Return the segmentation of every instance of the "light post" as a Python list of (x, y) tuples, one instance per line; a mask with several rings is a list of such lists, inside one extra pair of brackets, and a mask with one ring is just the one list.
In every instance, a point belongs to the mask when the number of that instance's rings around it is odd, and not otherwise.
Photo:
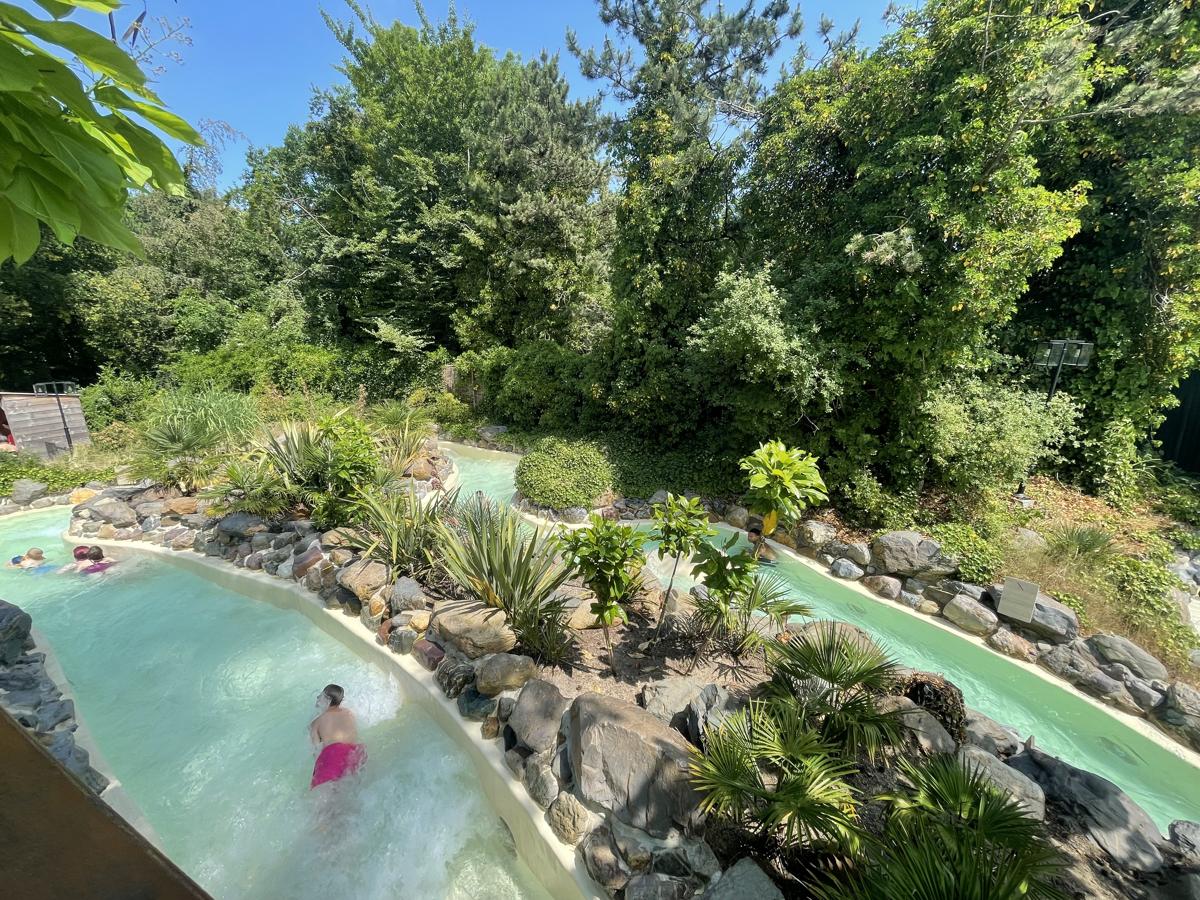
[(73, 452), (73, 442), (63, 406), (60, 399), (63, 394), (72, 395), (78, 394), (78, 383), (65, 381), (34, 383), (33, 388), (35, 394), (53, 394), (55, 397), (69, 452)]
[[(1037, 343), (1032, 365), (1053, 370), (1046, 401), (1049, 406), (1058, 388), (1064, 367), (1082, 369), (1088, 366), (1092, 357), (1094, 343), (1076, 340), (1050, 340)], [(1025, 482), (1023, 478), (1014, 497), (1024, 505), (1031, 502), (1025, 495)]]

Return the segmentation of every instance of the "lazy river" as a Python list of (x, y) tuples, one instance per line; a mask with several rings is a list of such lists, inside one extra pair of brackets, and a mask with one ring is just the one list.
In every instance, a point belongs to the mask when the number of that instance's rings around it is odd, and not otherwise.
[[(813, 610), (814, 617), (841, 619), (866, 629), (905, 666), (941, 673), (961, 689), (967, 704), (1024, 735), (1034, 735), (1038, 748), (1111, 780), (1140, 804), (1164, 832), (1171, 820), (1200, 818), (1200, 771), (1164, 737), (1160, 742), (1029, 667), (1013, 662), (952, 631), (885, 601), (875, 600), (793, 558), (782, 555), (775, 570)], [(513, 477), (517, 456), (457, 446), (447, 449), (459, 472), (458, 485), (464, 495), (479, 490), (499, 501), (509, 502), (515, 490)], [(719, 526), (723, 537), (733, 530)]]
[[(55, 652), (88, 729), (114, 775), (141, 811), (163, 850), (216, 898), (418, 897), (423, 898), (544, 898), (548, 896), (514, 853), (504, 825), (490, 809), (466, 754), (415, 704), (404, 704), (393, 676), (359, 656), (301, 614), (230, 591), (160, 558), (132, 556), (101, 576), (34, 574), (0, 569), (0, 596), (25, 608)], [(358, 717), (369, 760), (364, 772), (330, 803), (307, 787), (314, 757), (306, 735), (317, 692), (329, 681), (341, 684)], [(39, 545), (54, 563), (66, 562), (69, 555), (60, 538), (70, 511), (59, 508), (0, 519), (0, 549), (7, 557)]]

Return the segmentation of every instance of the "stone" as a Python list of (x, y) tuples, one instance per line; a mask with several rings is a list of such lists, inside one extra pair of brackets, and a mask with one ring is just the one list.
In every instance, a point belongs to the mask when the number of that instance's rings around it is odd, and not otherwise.
[(835, 577), (850, 580), (858, 580), (864, 576), (864, 570), (849, 559), (842, 557), (835, 560), (830, 568), (831, 574)]
[(1023, 527), (1018, 527), (1010, 540), (1010, 547), (1017, 552), (1031, 554), (1044, 553), (1049, 547), (1048, 543), (1042, 535), (1031, 529)]
[(465, 719), (482, 722), (494, 717), (497, 703), (496, 698), (483, 695), (473, 687), (468, 686), (457, 696), (457, 703), (460, 715)]
[(81, 487), (71, 491), (67, 498), (67, 504), (72, 506), (84, 503), (97, 495), (97, 491), (87, 487)]
[(253, 552), (244, 559), (244, 564), (247, 569), (254, 570), (261, 570), (263, 566), (263, 554), (260, 552)]
[(478, 428), (477, 432), (482, 439), (486, 441), (493, 442), (500, 436), (508, 432), (508, 427), (501, 425), (488, 425)]
[(407, 628), (401, 628), (390, 631), (388, 638), (388, 646), (394, 652), (405, 654), (411, 653), (415, 644), (420, 637), (417, 632)]
[(930, 616), (940, 615), (942, 611), (941, 606), (934, 601), (926, 599), (919, 599), (912, 608), (919, 613)]
[(22, 656), (26, 642), (29, 640), (32, 626), (31, 616), (19, 607), (4, 600), (0, 600), (0, 664), (12, 665)]
[(863, 585), (878, 595), (887, 599), (894, 600), (899, 597), (902, 585), (899, 579), (890, 576), (876, 575), (867, 575), (862, 580)]
[(728, 869), (700, 896), (700, 900), (783, 900), (783, 894), (756, 861), (748, 857), (740, 860)]
[(1125, 637), (1113, 634), (1099, 633), (1085, 639), (1088, 647), (1097, 658), (1105, 662), (1122, 664), (1142, 679), (1166, 679), (1169, 674), (1166, 666), (1152, 655)]
[(502, 696), (498, 699), (497, 710), (497, 716), (500, 722), (507, 723), (516, 705), (516, 698), (511, 696)]
[(705, 747), (705, 735), (708, 730), (718, 727), (724, 720), (741, 708), (742, 703), (731, 696), (725, 688), (714, 683), (705, 685), (701, 691), (690, 701), (685, 711), (685, 720), (683, 732), (690, 742), (698, 747)]
[(1176, 853), (1180, 855), (1184, 864), (1195, 867), (1200, 867), (1200, 824), (1190, 821), (1179, 820), (1171, 822), (1168, 828), (1169, 841)]
[(194, 547), (201, 533), (190, 529), (184, 528), (176, 533), (174, 537), (170, 537), (169, 542), (171, 549), (176, 551), (189, 549)]
[(587, 833), (593, 829), (598, 819), (575, 795), (567, 791), (561, 791), (550, 804), (547, 810), (547, 820), (553, 833), (565, 844), (574, 845)]
[(687, 710), (690, 703), (698, 696), (705, 686), (705, 682), (700, 678), (685, 676), (675, 676), (644, 684), (637, 698), (642, 707), (652, 716), (671, 727), (682, 732), (686, 726)]
[(123, 501), (110, 497), (100, 496), (84, 505), (91, 512), (92, 516), (115, 527), (129, 527), (137, 524), (137, 515), (133, 508)]
[(1016, 753), (1020, 746), (1018, 736), (994, 720), (975, 710), (968, 708), (965, 723), (965, 736), (967, 742), (992, 754), (1008, 756)]
[(30, 502), (29, 505), (29, 509), (44, 509), (56, 505), (56, 499), (51, 497), (42, 497)]
[(725, 516), (725, 521), (733, 527), (740, 530), (744, 530), (748, 524), (749, 516), (749, 512), (745, 507), (738, 505), (734, 505), (727, 510)]
[(954, 574), (958, 567), (957, 560), (944, 554), (939, 543), (917, 532), (911, 531), (893, 531), (878, 536), (872, 543), (872, 552), (875, 565), (883, 573), (921, 576), (926, 575), (938, 576)]
[(528, 681), (536, 675), (537, 668), (533, 659), (527, 656), (504, 653), (497, 653), (483, 659), (477, 668), (476, 689), (482, 694), (492, 697), (506, 690), (514, 690), (522, 688)]
[(489, 716), (482, 722), (480, 730), (481, 736), (484, 740), (493, 740), (499, 737), (500, 731), (500, 720), (495, 716)]
[(632, 877), (626, 885), (624, 896), (625, 900), (683, 900), (692, 896), (692, 887), (687, 880), (657, 873), (643, 873)]
[(268, 530), (266, 522), (259, 516), (239, 512), (231, 514), (221, 519), (217, 526), (218, 533), (231, 537), (247, 538), (256, 533)]
[(597, 829), (585, 838), (580, 846), (586, 869), (593, 879), (612, 896), (625, 887), (630, 878), (630, 872), (613, 847), (610, 834), (607, 828), (602, 827)]
[(507, 652), (515, 647), (517, 638), (507, 623), (507, 617), (503, 611), (474, 600), (446, 600), (436, 602), (430, 628), (448, 644), (453, 646), (468, 658), (475, 659), (490, 653)]
[[(899, 603), (915, 610), (924, 602), (921, 595), (906, 590), (902, 590), (897, 599)], [(938, 611), (940, 615), (940, 607)]]
[(559, 516), (560, 521), (569, 524), (576, 525), (583, 524), (588, 521), (589, 510), (583, 507), (577, 506), (572, 506), (561, 510)]
[(445, 651), (440, 647), (425, 638), (421, 638), (415, 641), (412, 648), (412, 654), (424, 668), (430, 671), (435, 671), (445, 656)]
[(1182, 737), (1196, 750), (1200, 750), (1200, 692), (1182, 682), (1174, 682), (1168, 687), (1162, 703), (1155, 709), (1154, 716), (1159, 722)]
[(690, 750), (684, 737), (642, 709), (606, 695), (590, 692), (579, 695), (569, 707), (566, 730), (568, 750), (578, 792), (582, 799), (610, 809), (617, 819), (663, 838), (672, 827), (694, 828), (700, 822), (699, 795), (690, 780)]
[(48, 484), (26, 478), (20, 478), (13, 481), (10, 492), (12, 503), (23, 506), (28, 505), (34, 501), (46, 496), (48, 489)]
[(250, 544), (252, 551), (260, 551), (270, 549), (276, 536), (270, 532), (259, 532), (252, 535), (250, 539)]
[(1038, 656), (1038, 652), (1035, 646), (1006, 627), (1001, 627), (986, 638), (986, 642), (990, 647), (1007, 656), (1029, 662), (1035, 662)]
[(989, 751), (972, 744), (966, 744), (959, 748), (958, 757), (967, 767), (976, 771), (1000, 791), (1018, 801), (1028, 817), (1042, 822), (1045, 817), (1045, 796), (1041, 786), (1016, 769), (1007, 765)]
[(293, 557), (292, 566), (292, 577), (297, 580), (304, 578), (312, 569), (325, 561), (325, 557), (320, 545), (315, 543), (301, 554)]
[(1140, 714), (1141, 710), (1133, 700), (1121, 681), (1111, 677), (1100, 670), (1085, 641), (1077, 640), (1067, 644), (1058, 644), (1039, 654), (1038, 663), (1076, 686), (1082, 691), (1135, 714)]
[[(1024, 622), (999, 614), (1001, 619), (1008, 621), (1041, 639), (1058, 644), (1069, 643), (1077, 638), (1079, 632), (1078, 617), (1071, 609), (1043, 592), (1039, 592), (1035, 600), (1031, 622)], [(994, 609), (998, 608), (1004, 585), (994, 584), (988, 588), (984, 598)]]
[(198, 502), (197, 498), (191, 497), (179, 497), (164, 500), (164, 511), (178, 516), (193, 515), (198, 512)]
[(835, 539), (837, 533), (835, 527), (816, 520), (807, 520), (798, 528), (797, 539), (800, 546), (810, 548), (821, 548)]
[(404, 610), (424, 610), (428, 604), (428, 599), (420, 584), (410, 577), (405, 576), (398, 579), (392, 586), (389, 601), (393, 612), (398, 612)]
[(939, 597), (934, 595), (932, 588), (926, 587), (926, 595), (943, 603), (948, 602), (955, 594), (965, 594), (973, 599), (982, 601), (986, 590), (981, 586), (953, 579), (943, 579), (934, 586), (939, 593)]
[(319, 540), (323, 547), (327, 549), (346, 547), (353, 543), (353, 538), (351, 530), (345, 529), (332, 529), (321, 534)]
[(955, 752), (957, 744), (951, 735), (933, 715), (906, 697), (898, 696), (884, 696), (877, 701), (877, 708), (884, 712), (894, 712), (920, 748), (928, 754), (949, 753)]
[(469, 663), (445, 657), (436, 669), (436, 679), (443, 692), (451, 699), (455, 699), (474, 681), (475, 673), (474, 667)]
[(1095, 774), (1074, 767), (1032, 747), (1009, 759), (1008, 764), (1041, 786), (1047, 800), (1056, 805), (1056, 818), (1065, 825), (1074, 824), (1119, 865), (1135, 872), (1155, 872), (1162, 868), (1163, 860), (1158, 848), (1162, 837), (1150, 816), (1114, 784)]
[(555, 799), (559, 791), (559, 784), (550, 767), (546, 764), (535, 762), (536, 757), (530, 757), (523, 770), (522, 781), (530, 797), (539, 807), (546, 809)]
[(362, 602), (366, 602), (388, 582), (390, 573), (387, 566), (378, 562), (364, 559), (338, 570), (337, 583), (354, 593)]
[(96, 533), (96, 537), (101, 540), (112, 540), (116, 538), (117, 528), (110, 523), (106, 523), (101, 525)]
[(955, 596), (942, 610), (942, 615), (963, 630), (975, 635), (984, 636), (993, 633), (998, 627), (998, 616), (990, 609), (978, 601), (972, 599), (966, 595), (961, 594)]
[(546, 751), (554, 747), (563, 717), (571, 703), (552, 683), (539, 679), (532, 679), (525, 684), (507, 721), (508, 726), (513, 730), (519, 743), (536, 752)]

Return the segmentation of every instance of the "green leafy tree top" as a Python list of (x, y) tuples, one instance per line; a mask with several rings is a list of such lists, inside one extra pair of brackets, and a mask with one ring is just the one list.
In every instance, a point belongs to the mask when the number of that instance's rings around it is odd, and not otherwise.
[(623, 525), (593, 514), (587, 527), (566, 532), (559, 537), (565, 558), (578, 571), (584, 582), (604, 605), (619, 604), (629, 599), (645, 559), (643, 548), (646, 536), (631, 526)]
[(789, 448), (779, 440), (763, 443), (757, 450), (740, 461), (740, 467), (749, 474), (749, 489), (744, 497), (749, 509), (763, 516), (763, 535), (770, 535), (780, 521), (787, 523), (796, 521), (805, 509), (829, 499), (815, 457), (797, 448)]
[(658, 552), (659, 558), (691, 555), (706, 538), (717, 533), (710, 525), (707, 512), (698, 498), (690, 498), (669, 493), (663, 504), (654, 504), (651, 511), (654, 527), (651, 538), (659, 543)]
[[(0, 262), (13, 257), (20, 264), (31, 257), (41, 240), (40, 224), (45, 224), (65, 244), (80, 236), (138, 254), (141, 245), (121, 219), (129, 191), (148, 187), (182, 193), (185, 179), (176, 158), (156, 134), (136, 119), (190, 145), (202, 142), (198, 133), (182, 119), (165, 109), (135, 62), (113, 42), (77, 23), (61, 20), (79, 8), (108, 14), (120, 5), (114, 0), (36, 0), (54, 19), (46, 21), (13, 4), (0, 3), (0, 242)], [(92, 80), (87, 86), (60, 53), (74, 58)]]

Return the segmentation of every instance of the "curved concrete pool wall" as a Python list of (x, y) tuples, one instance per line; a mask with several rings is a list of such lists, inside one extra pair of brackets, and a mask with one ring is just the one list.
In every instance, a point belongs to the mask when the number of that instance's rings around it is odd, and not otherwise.
[[(460, 718), (456, 703), (444, 696), (432, 673), (422, 668), (413, 657), (396, 655), (377, 643), (356, 619), (325, 608), (318, 596), (293, 583), (285, 583), (264, 573), (234, 568), (224, 561), (135, 542), (88, 539), (122, 556), (127, 551), (157, 556), (238, 594), (285, 609), (298, 610), (329, 635), (353, 650), (362, 658), (396, 673), (405, 699), (417, 702), (466, 753), (478, 776), (479, 785), (492, 808), (508, 827), (522, 861), (556, 900), (602, 900), (607, 897), (586, 872), (573, 847), (562, 844), (547, 825), (543, 811), (530, 798), (505, 765), (495, 742), (484, 741), (476, 723)], [(63, 535), (67, 545), (75, 541)]]

